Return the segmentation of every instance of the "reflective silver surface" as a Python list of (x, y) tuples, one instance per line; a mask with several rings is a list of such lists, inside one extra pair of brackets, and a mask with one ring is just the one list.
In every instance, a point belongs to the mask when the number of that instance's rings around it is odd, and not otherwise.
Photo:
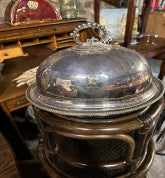
[(152, 77), (151, 70), (148, 64), (144, 58), (134, 51), (125, 48), (104, 44), (97, 42), (99, 43), (87, 43), (57, 52), (46, 59), (40, 66), (37, 72), (36, 84), (29, 87), (27, 91), (27, 98), (32, 104), (44, 110), (60, 114), (75, 116), (105, 116), (125, 113), (141, 109), (159, 100), (163, 95), (164, 91), (162, 83), (157, 79)]

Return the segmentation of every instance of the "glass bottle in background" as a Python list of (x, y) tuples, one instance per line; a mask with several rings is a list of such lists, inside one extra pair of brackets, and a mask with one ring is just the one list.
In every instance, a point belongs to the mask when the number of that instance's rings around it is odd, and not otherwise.
[(76, 18), (78, 13), (77, 12), (77, 0), (60, 0), (60, 9), (62, 18), (65, 19)]

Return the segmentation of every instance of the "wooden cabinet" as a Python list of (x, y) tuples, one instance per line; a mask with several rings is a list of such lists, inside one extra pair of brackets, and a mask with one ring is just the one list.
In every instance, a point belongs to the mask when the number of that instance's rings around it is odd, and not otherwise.
[(7, 101), (6, 104), (6, 105), (10, 112), (11, 112), (18, 109), (22, 108), (24, 106), (30, 105), (29, 104), (25, 96), (23, 94), (22, 96), (15, 98), (12, 99)]
[[(86, 20), (82, 18), (77, 18), (79, 19), (65, 20), (48, 23), (32, 24), (26, 25), (12, 26), (8, 24), (0, 24), (0, 62), (3, 62), (5, 64), (2, 73), (3, 79), (0, 83), (0, 105), (6, 114), (13, 125), (17, 134), (21, 137), (19, 130), (16, 125), (12, 116), (11, 112), (24, 107), (29, 104), (26, 99), (25, 93), (27, 86), (16, 87), (16, 83), (12, 81), (14, 79), (24, 72), (37, 66), (47, 57), (55, 52), (53, 51), (76, 45), (73, 39), (70, 35), (74, 28), (83, 23), (86, 23)], [(79, 36), (82, 40), (86, 37), (84, 32)]]
[(13, 44), (9, 46), (4, 44), (1, 44), (0, 55), (0, 62), (3, 62), (4, 60), (20, 56), (24, 56), (26, 55), (23, 51), (21, 47), (15, 43), (13, 43)]
[(86, 23), (86, 20), (82, 18), (78, 18), (78, 19), (67, 20), (63, 20), (54, 22), (44, 23), (32, 24), (24, 25), (12, 26), (9, 24), (3, 23), (5, 24), (0, 24), (0, 62), (3, 62), (4, 60), (20, 56), (24, 56), (28, 55), (25, 51), (25, 47), (34, 46), (43, 44), (47, 46), (49, 48), (53, 50), (57, 50), (62, 48), (69, 47), (70, 47), (76, 44), (75, 43), (73, 39), (70, 35), (70, 34), (76, 26), (82, 23)]
[(146, 33), (158, 34), (160, 38), (165, 38), (165, 12), (159, 12), (155, 11), (153, 12), (149, 12), (148, 17), (146, 28)]

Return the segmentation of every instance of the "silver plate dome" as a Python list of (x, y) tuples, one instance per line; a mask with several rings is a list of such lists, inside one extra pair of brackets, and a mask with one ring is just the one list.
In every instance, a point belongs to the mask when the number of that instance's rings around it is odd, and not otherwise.
[(163, 96), (164, 90), (161, 81), (153, 77), (149, 66), (145, 59), (141, 55), (134, 51), (126, 48), (100, 43), (85, 43), (85, 44), (66, 49), (55, 53), (46, 59), (40, 66), (37, 72), (36, 83), (27, 89), (27, 97), (30, 102), (37, 107), (50, 112), (73, 116), (106, 116), (130, 112), (138, 110), (150, 105), (157, 101)]

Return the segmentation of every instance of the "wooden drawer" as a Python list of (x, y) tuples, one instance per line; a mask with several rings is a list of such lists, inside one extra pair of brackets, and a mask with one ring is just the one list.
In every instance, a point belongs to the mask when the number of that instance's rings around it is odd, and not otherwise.
[(29, 103), (24, 95), (23, 96), (16, 98), (6, 101), (6, 105), (8, 108), (8, 109), (10, 112), (24, 107), (29, 105)]
[(5, 49), (1, 49), (0, 52), (0, 62), (2, 62), (6, 59), (15, 58), (13, 57), (22, 56), (25, 54), (21, 51), (23, 50), (19, 47), (11, 47), (13, 48)]

